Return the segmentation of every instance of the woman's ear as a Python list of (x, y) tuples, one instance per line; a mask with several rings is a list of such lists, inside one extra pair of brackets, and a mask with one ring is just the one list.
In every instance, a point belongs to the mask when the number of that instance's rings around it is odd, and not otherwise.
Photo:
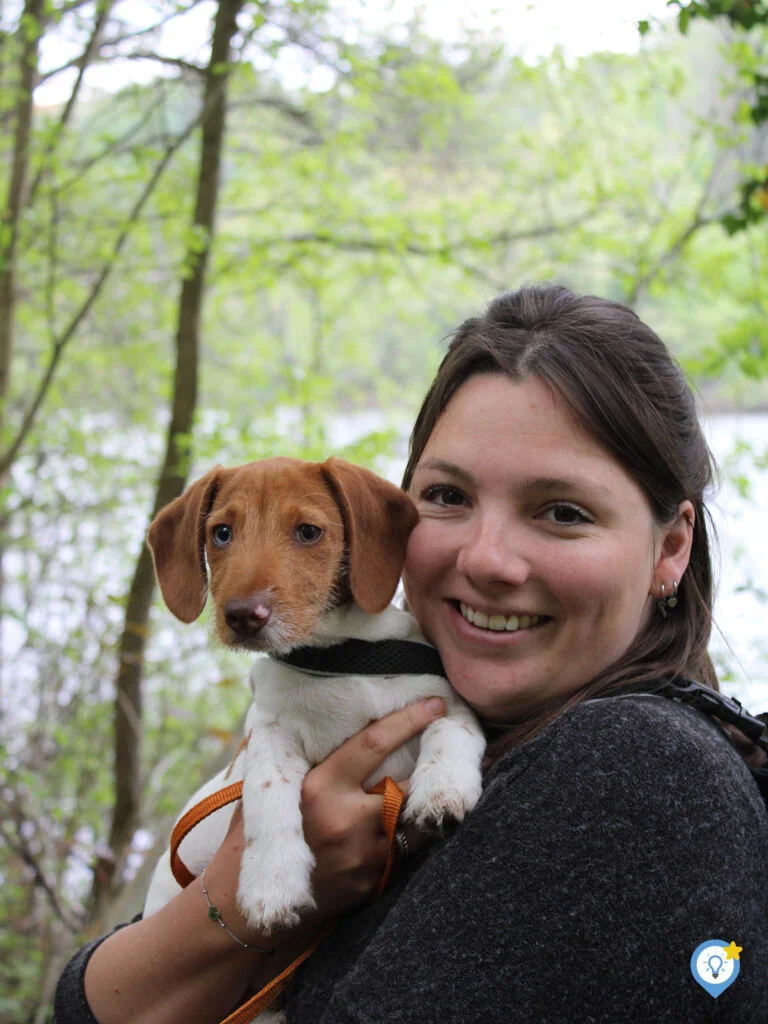
[(680, 504), (677, 516), (671, 525), (662, 528), (659, 547), (650, 589), (651, 596), (658, 600), (665, 591), (669, 597), (673, 590), (673, 584), (679, 584), (689, 564), (695, 523), (695, 512), (692, 503), (686, 500)]

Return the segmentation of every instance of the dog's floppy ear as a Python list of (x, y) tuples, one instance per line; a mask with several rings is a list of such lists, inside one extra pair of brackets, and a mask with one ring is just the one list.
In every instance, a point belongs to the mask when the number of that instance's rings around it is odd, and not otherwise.
[(330, 458), (320, 467), (340, 506), (344, 522), (349, 559), (349, 583), (352, 596), (364, 611), (376, 614), (386, 608), (394, 595), (403, 568), (408, 538), (419, 517), (414, 503), (404, 491), (368, 470), (337, 458)]
[(161, 510), (150, 524), (147, 540), (153, 557), (156, 574), (166, 605), (173, 614), (183, 622), (190, 623), (199, 617), (204, 607), (208, 590), (204, 555), (205, 533), (205, 522), (214, 500), (222, 469), (218, 466), (185, 490), (183, 494)]

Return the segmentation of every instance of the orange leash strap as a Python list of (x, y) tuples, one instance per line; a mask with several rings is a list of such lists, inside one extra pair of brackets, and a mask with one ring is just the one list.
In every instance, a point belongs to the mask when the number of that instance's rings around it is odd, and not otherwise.
[(404, 798), (404, 794), (391, 777), (387, 776), (370, 791), (373, 794), (383, 794), (382, 820), (389, 844), (387, 861), (379, 885), (379, 895), (383, 892), (388, 882), (398, 848), (395, 842), (395, 833)]
[(185, 836), (198, 824), (212, 813), (220, 808), (241, 798), (243, 787), (242, 779), (208, 796), (195, 805), (181, 817), (173, 829), (170, 846), (171, 866), (174, 877), (181, 888), (185, 888), (197, 877), (185, 866), (177, 850)]
[(276, 998), (283, 992), (297, 969), (320, 945), (332, 932), (335, 928), (335, 920), (325, 928), (321, 932), (300, 955), (293, 960), (285, 969), (258, 992), (229, 1015), (221, 1024), (248, 1024), (271, 1005)]
[[(185, 836), (198, 824), (216, 810), (242, 797), (243, 782), (239, 781), (209, 795), (185, 813), (173, 829), (171, 840), (171, 864), (175, 880), (185, 889), (195, 878), (180, 858), (178, 849)], [(268, 1007), (285, 988), (297, 969), (319, 946), (336, 927), (333, 921), (311, 942), (309, 946), (280, 973), (258, 992), (225, 1019), (221, 1024), (248, 1024)], [(379, 895), (387, 885), (397, 854), (397, 845), (394, 838), (404, 797), (403, 793), (391, 777), (387, 776), (369, 792), (376, 795), (383, 795), (382, 820), (389, 846), (387, 860), (378, 889)]]

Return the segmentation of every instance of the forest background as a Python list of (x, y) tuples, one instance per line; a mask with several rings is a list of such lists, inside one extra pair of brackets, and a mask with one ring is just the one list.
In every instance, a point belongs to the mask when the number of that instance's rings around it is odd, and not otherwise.
[[(629, 303), (670, 343), (699, 392), (704, 413), (768, 410), (768, 7), (764, 0), (671, 1), (663, 18), (639, 18), (633, 52), (523, 54), (516, 34), (478, 25), (441, 37), (417, 10), (404, 19), (342, 0), (151, 0), (11, 0), (0, 9), (0, 616), (0, 1022), (48, 1021), (55, 978), (77, 943), (134, 913), (173, 816), (198, 780), (227, 762), (238, 741), (246, 702), (245, 663), (209, 645), (205, 623), (182, 628), (158, 601), (143, 538), (150, 515), (214, 462), (232, 464), (279, 453), (314, 459), (337, 453), (394, 475), (402, 462), (408, 428), (450, 329), (498, 291), (528, 280), (553, 280)], [(768, 466), (768, 426), (752, 445), (740, 440), (725, 462), (731, 489), (747, 502)], [(768, 696), (764, 646), (754, 671), (724, 644), (717, 653), (727, 692)], [(768, 566), (747, 555), (736, 587), (765, 609)], [(88, 76), (114, 68), (114, 88), (94, 89)], [(60, 99), (41, 101), (51, 83), (60, 83)], [(191, 19), (202, 33), (195, 39), (183, 27)], [(141, 67), (139, 83), (124, 69)]]

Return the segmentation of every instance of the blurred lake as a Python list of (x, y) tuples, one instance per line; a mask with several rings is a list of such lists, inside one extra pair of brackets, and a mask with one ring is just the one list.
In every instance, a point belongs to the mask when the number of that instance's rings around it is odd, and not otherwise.
[[(715, 618), (718, 629), (713, 638), (712, 649), (733, 673), (733, 679), (723, 681), (723, 690), (738, 697), (754, 711), (768, 710), (768, 464), (768, 414), (715, 415), (704, 421), (707, 438), (724, 474), (720, 490), (710, 505), (719, 538), (719, 564)], [(738, 484), (740, 480), (747, 484), (744, 494)]]

